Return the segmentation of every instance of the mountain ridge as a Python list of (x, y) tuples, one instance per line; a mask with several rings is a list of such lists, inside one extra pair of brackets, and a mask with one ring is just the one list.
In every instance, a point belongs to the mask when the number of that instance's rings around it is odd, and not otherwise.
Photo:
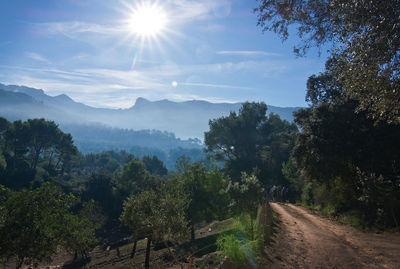
[[(26, 86), (6, 85), (0, 83), (0, 89), (4, 91), (2, 96), (0, 112), (0, 116), (3, 116), (14, 119), (26, 119), (32, 117), (42, 117), (60, 123), (95, 124), (102, 124), (114, 128), (138, 130), (157, 130), (170, 132), (174, 133), (177, 137), (185, 139), (192, 138), (196, 138), (203, 139), (204, 132), (208, 130), (208, 124), (209, 120), (229, 115), (229, 113), (233, 111), (237, 112), (243, 103), (213, 103), (202, 100), (192, 100), (180, 102), (176, 102), (165, 99), (156, 101), (151, 101), (142, 97), (137, 98), (134, 105), (129, 108), (123, 109), (99, 108), (94, 107), (75, 101), (66, 94), (62, 94), (55, 96), (50, 96), (40, 89), (31, 88)], [(301, 107), (279, 107), (267, 105), (269, 113), (279, 114), (281, 118), (289, 121), (293, 121), (293, 117), (292, 113)]]

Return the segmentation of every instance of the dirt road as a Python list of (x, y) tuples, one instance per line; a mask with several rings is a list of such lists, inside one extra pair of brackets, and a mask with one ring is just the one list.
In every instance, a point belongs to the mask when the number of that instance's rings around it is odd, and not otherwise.
[(400, 269), (400, 234), (377, 234), (365, 233), (347, 225), (343, 225), (337, 222), (318, 215), (307, 209), (295, 205), (287, 204), (271, 203), (272, 209), (279, 214), (281, 222), (280, 228), (274, 244), (266, 250), (269, 260), (268, 268), (341, 268), (387, 268)]

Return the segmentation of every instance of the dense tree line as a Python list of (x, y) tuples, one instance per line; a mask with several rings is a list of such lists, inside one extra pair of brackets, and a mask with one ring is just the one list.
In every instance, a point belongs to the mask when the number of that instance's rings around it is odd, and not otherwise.
[(65, 132), (71, 133), (74, 138), (75, 144), (81, 153), (85, 154), (92, 153), (100, 153), (104, 151), (119, 151), (124, 150), (140, 158), (147, 156), (157, 156), (158, 159), (162, 160), (169, 170), (173, 170), (177, 159), (183, 154), (190, 156), (192, 160), (199, 161), (206, 157), (202, 149), (202, 142), (198, 139), (189, 139), (185, 140), (178, 138), (172, 133), (155, 130), (133, 130), (113, 128), (100, 125), (81, 125), (63, 124), (59, 127)]
[(325, 71), (308, 79), (306, 99), (310, 106), (295, 113), (295, 122), (300, 126), (301, 130), (297, 137), (291, 160), (284, 165), (283, 172), (297, 189), (303, 189), (302, 198), (304, 203), (322, 208), (326, 212), (361, 227), (399, 227), (400, 217), (400, 155), (398, 138), (400, 134), (399, 59), (400, 52), (399, 31), (400, 24), (399, 15), (400, 2), (395, 0), (382, 2), (354, 0), (350, 1), (335, 0), (331, 1), (286, 1), (262, 0), (255, 11), (258, 15), (258, 21), (264, 31), (272, 30), (285, 40), (289, 37), (291, 26), (296, 25), (300, 43), (295, 49), (296, 54), (303, 55), (312, 47), (329, 48), (330, 56), (326, 63)]

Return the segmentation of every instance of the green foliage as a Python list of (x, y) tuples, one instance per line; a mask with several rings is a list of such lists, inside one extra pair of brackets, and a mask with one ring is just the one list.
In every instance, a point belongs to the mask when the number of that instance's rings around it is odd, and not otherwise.
[(263, 230), (260, 226), (255, 223), (249, 215), (242, 215), (242, 217), (237, 219), (236, 220), (235, 228), (229, 233), (225, 233), (218, 237), (217, 242), (217, 248), (235, 264), (237, 268), (240, 268), (246, 264), (255, 264), (255, 257), (260, 254), (262, 248), (263, 240)]
[(271, 30), (280, 35), (283, 40), (287, 39), (289, 34), (288, 29), (292, 26), (296, 25), (301, 44), (294, 50), (300, 55), (304, 54), (308, 48), (315, 46), (320, 48), (327, 43), (332, 46), (330, 52), (337, 63), (333, 78), (333, 86), (341, 85), (345, 87), (344, 95), (358, 100), (357, 109), (367, 110), (369, 115), (376, 120), (400, 124), (400, 99), (399, 82), (400, 60), (399, 56), (400, 50), (400, 19), (398, 15), (400, 4), (398, 0), (392, 0), (383, 2), (377, 1), (371, 1), (367, 2), (360, 0), (345, 1), (341, 0), (325, 1), (292, 1), (262, 0), (255, 10), (258, 14), (258, 22), (264, 31)]
[(180, 180), (182, 183), (184, 189), (190, 199), (190, 203), (188, 209), (188, 218), (194, 223), (198, 222), (202, 220), (210, 221), (214, 219), (222, 217), (226, 207), (228, 200), (225, 190), (229, 181), (222, 172), (216, 169), (209, 171), (207, 171), (204, 165), (199, 163), (195, 163), (186, 168), (185, 174), (180, 175)]
[[(263, 227), (255, 221), (255, 219), (249, 214), (242, 212), (239, 216), (235, 218), (234, 230), (235, 229), (242, 232), (243, 232), (247, 239), (253, 242), (254, 243), (258, 242), (259, 246), (261, 246), (263, 242), (262, 240), (263, 238)], [(252, 249), (257, 253), (256, 249)]]
[(313, 187), (313, 183), (311, 182), (307, 182), (303, 187), (301, 197), (302, 202), (306, 204), (307, 205), (312, 205), (314, 202), (312, 189)]
[(147, 156), (143, 156), (142, 160), (145, 165), (147, 171), (151, 174), (161, 176), (165, 176), (168, 174), (168, 170), (167, 169), (164, 165), (164, 163), (155, 156), (151, 157)]
[(156, 237), (167, 245), (167, 241), (172, 239), (177, 240), (181, 240), (186, 237), (187, 233), (188, 222), (186, 221), (185, 214), (188, 203), (187, 197), (180, 185), (162, 185), (158, 192), (151, 190), (144, 191), (136, 195), (132, 195), (125, 201), (122, 214), (120, 218), (122, 222), (130, 228), (132, 232), (132, 237), (135, 239), (142, 235), (148, 235), (148, 240), (146, 254), (146, 263), (145, 268), (149, 266), (150, 245), (152, 238)]
[(62, 218), (62, 222), (67, 225), (63, 228), (61, 241), (60, 244), (64, 246), (65, 249), (71, 253), (75, 252), (80, 253), (83, 257), (87, 257), (87, 252), (95, 246), (98, 241), (95, 236), (95, 229), (99, 226), (96, 225), (85, 216), (79, 216), (71, 214), (67, 214)]
[(130, 228), (133, 233), (133, 237), (136, 238), (140, 235), (149, 233), (156, 228), (157, 219), (156, 215), (157, 205), (159, 196), (152, 190), (148, 190), (140, 193), (136, 195), (131, 195), (124, 203), (123, 210), (120, 218), (123, 223)]
[(35, 178), (36, 168), (44, 169), (49, 175), (56, 176), (63, 176), (65, 172), (70, 170), (73, 161), (77, 154), (77, 150), (73, 143), (71, 135), (63, 133), (54, 122), (41, 119), (30, 119), (25, 122), (19, 121), (11, 123), (1, 117), (0, 144), (0, 160), (5, 160), (5, 165), (3, 165), (3, 173), (0, 173), (0, 183), (15, 189), (19, 189), (29, 186)]
[(282, 173), (284, 177), (288, 180), (290, 184), (289, 193), (289, 199), (295, 201), (301, 200), (301, 196), (302, 192), (305, 182), (301, 179), (299, 171), (293, 160), (290, 158), (288, 161), (283, 163), (282, 166)]
[(90, 153), (86, 155), (81, 157), (79, 167), (83, 173), (88, 174), (94, 173), (111, 174), (118, 170), (123, 163), (124, 165), (127, 161), (124, 159), (130, 160), (134, 158), (133, 156), (124, 152), (117, 153), (108, 151), (110, 152), (104, 152), (96, 154)]
[(106, 215), (107, 216), (113, 219), (118, 218), (122, 209), (122, 204), (115, 193), (115, 185), (113, 181), (111, 176), (106, 175), (102, 174), (92, 174), (89, 179), (85, 184), (85, 189), (82, 194), (82, 198), (86, 201), (90, 201), (92, 200), (96, 201)]
[(255, 175), (250, 175), (250, 176), (243, 172), (240, 182), (230, 183), (227, 189), (228, 194), (232, 200), (231, 203), (231, 207), (236, 214), (250, 214), (253, 221), (256, 217), (258, 207), (262, 202), (265, 198), (265, 191), (260, 182)]
[(6, 169), (7, 165), (5, 158), (2, 152), (1, 148), (0, 147), (0, 173), (1, 173)]
[[(400, 202), (400, 192), (398, 176), (400, 169), (400, 152), (397, 150), (400, 146), (397, 138), (400, 134), (400, 125), (389, 125), (385, 122), (378, 123), (368, 117), (367, 113), (361, 112), (356, 112), (357, 102), (349, 100), (338, 104), (321, 103), (317, 106), (301, 110), (296, 115), (296, 121), (302, 127), (302, 132), (298, 135), (296, 145), (293, 151), (293, 156), (297, 164), (301, 169), (302, 176), (309, 179), (313, 179), (316, 183), (313, 195), (314, 202), (324, 207), (330, 206), (334, 208), (337, 213), (352, 209), (361, 210), (365, 222), (371, 225), (396, 225), (400, 216), (399, 206)], [(310, 203), (309, 198), (305, 198), (306, 203)]]
[(168, 181), (169, 185), (178, 185), (182, 187), (189, 199), (186, 211), (186, 215), (191, 224), (192, 234), (192, 240), (194, 240), (194, 224), (203, 221), (210, 221), (216, 219), (221, 219), (227, 215), (227, 208), (229, 201), (229, 197), (225, 190), (229, 183), (229, 179), (220, 171), (215, 167), (211, 170), (207, 170), (204, 164), (200, 163), (195, 163), (191, 164), (189, 159), (185, 157), (181, 157), (177, 163), (177, 172)]
[(74, 196), (63, 193), (59, 187), (46, 183), (39, 188), (34, 190), (23, 190), (20, 192), (8, 192), (7, 199), (1, 203), (0, 210), (0, 214), (2, 221), (0, 227), (0, 256), (6, 258), (15, 257), (19, 268), (24, 262), (32, 263), (50, 259), (51, 255), (56, 252), (57, 246), (61, 245), (67, 249), (79, 251), (88, 251), (94, 242), (94, 230), (93, 226), (86, 218), (77, 216), (72, 213), (70, 209), (77, 201)]
[(137, 193), (141, 191), (149, 188), (152, 186), (150, 177), (149, 173), (146, 169), (145, 164), (141, 160), (134, 158), (123, 166), (122, 172), (117, 173), (115, 177), (117, 187), (119, 191), (124, 198), (128, 196), (129, 194), (133, 193)]
[(234, 234), (227, 234), (229, 235), (225, 235), (222, 237), (218, 238), (217, 243), (218, 250), (222, 251), (223, 255), (229, 257), (230, 260), (239, 268), (239, 267), (244, 265), (247, 261), (247, 256), (252, 252), (250, 251), (251, 247), (248, 244), (240, 242), (236, 235)]
[(209, 121), (210, 130), (205, 133), (205, 138), (206, 150), (213, 154), (214, 158), (220, 161), (225, 161), (225, 169), (233, 180), (238, 180), (243, 172), (249, 173), (257, 172), (257, 174), (265, 185), (270, 185), (278, 183), (285, 184), (285, 180), (282, 174), (281, 166), (289, 157), (290, 151), (294, 143), (293, 135), (297, 130), (296, 126), (286, 121), (282, 121), (279, 116), (272, 114), (266, 117), (267, 106), (263, 103), (251, 103), (245, 102), (237, 115), (234, 111), (229, 116)]
[(121, 221), (130, 228), (133, 233), (133, 237), (136, 238), (140, 235), (152, 233), (156, 233), (162, 240), (164, 236), (171, 236), (177, 238), (179, 238), (185, 235), (187, 224), (185, 217), (185, 212), (188, 202), (187, 198), (182, 189), (179, 189), (179, 186), (164, 186), (156, 192), (152, 190), (146, 190), (136, 195), (132, 195), (125, 201), (122, 214), (121, 215)]
[(339, 216), (338, 220), (343, 223), (346, 224), (348, 224), (356, 228), (361, 229), (365, 229), (365, 222), (360, 215), (360, 212), (352, 210), (344, 213)]

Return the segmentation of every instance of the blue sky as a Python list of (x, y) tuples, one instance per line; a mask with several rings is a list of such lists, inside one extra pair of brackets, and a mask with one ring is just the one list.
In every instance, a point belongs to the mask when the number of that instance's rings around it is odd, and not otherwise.
[[(325, 57), (318, 57), (317, 51), (312, 51), (304, 58), (296, 58), (292, 49), (298, 40), (293, 37), (284, 43), (273, 33), (262, 33), (252, 9), (258, 4), (256, 0), (165, 0), (161, 1), (77, 0), (43, 0), (37, 1), (15, 0), (2, 0), (0, 15), (0, 83), (24, 85), (42, 89), (49, 95), (67, 94), (75, 100), (90, 105), (98, 107), (126, 108), (133, 105), (138, 96), (153, 100), (168, 99), (178, 101), (197, 99), (218, 102), (262, 101), (278, 106), (305, 106), (306, 81), (309, 76), (323, 70)], [(131, 16), (142, 5), (152, 5), (163, 11), (167, 21), (163, 29), (152, 37), (141, 37), (131, 29)]]

